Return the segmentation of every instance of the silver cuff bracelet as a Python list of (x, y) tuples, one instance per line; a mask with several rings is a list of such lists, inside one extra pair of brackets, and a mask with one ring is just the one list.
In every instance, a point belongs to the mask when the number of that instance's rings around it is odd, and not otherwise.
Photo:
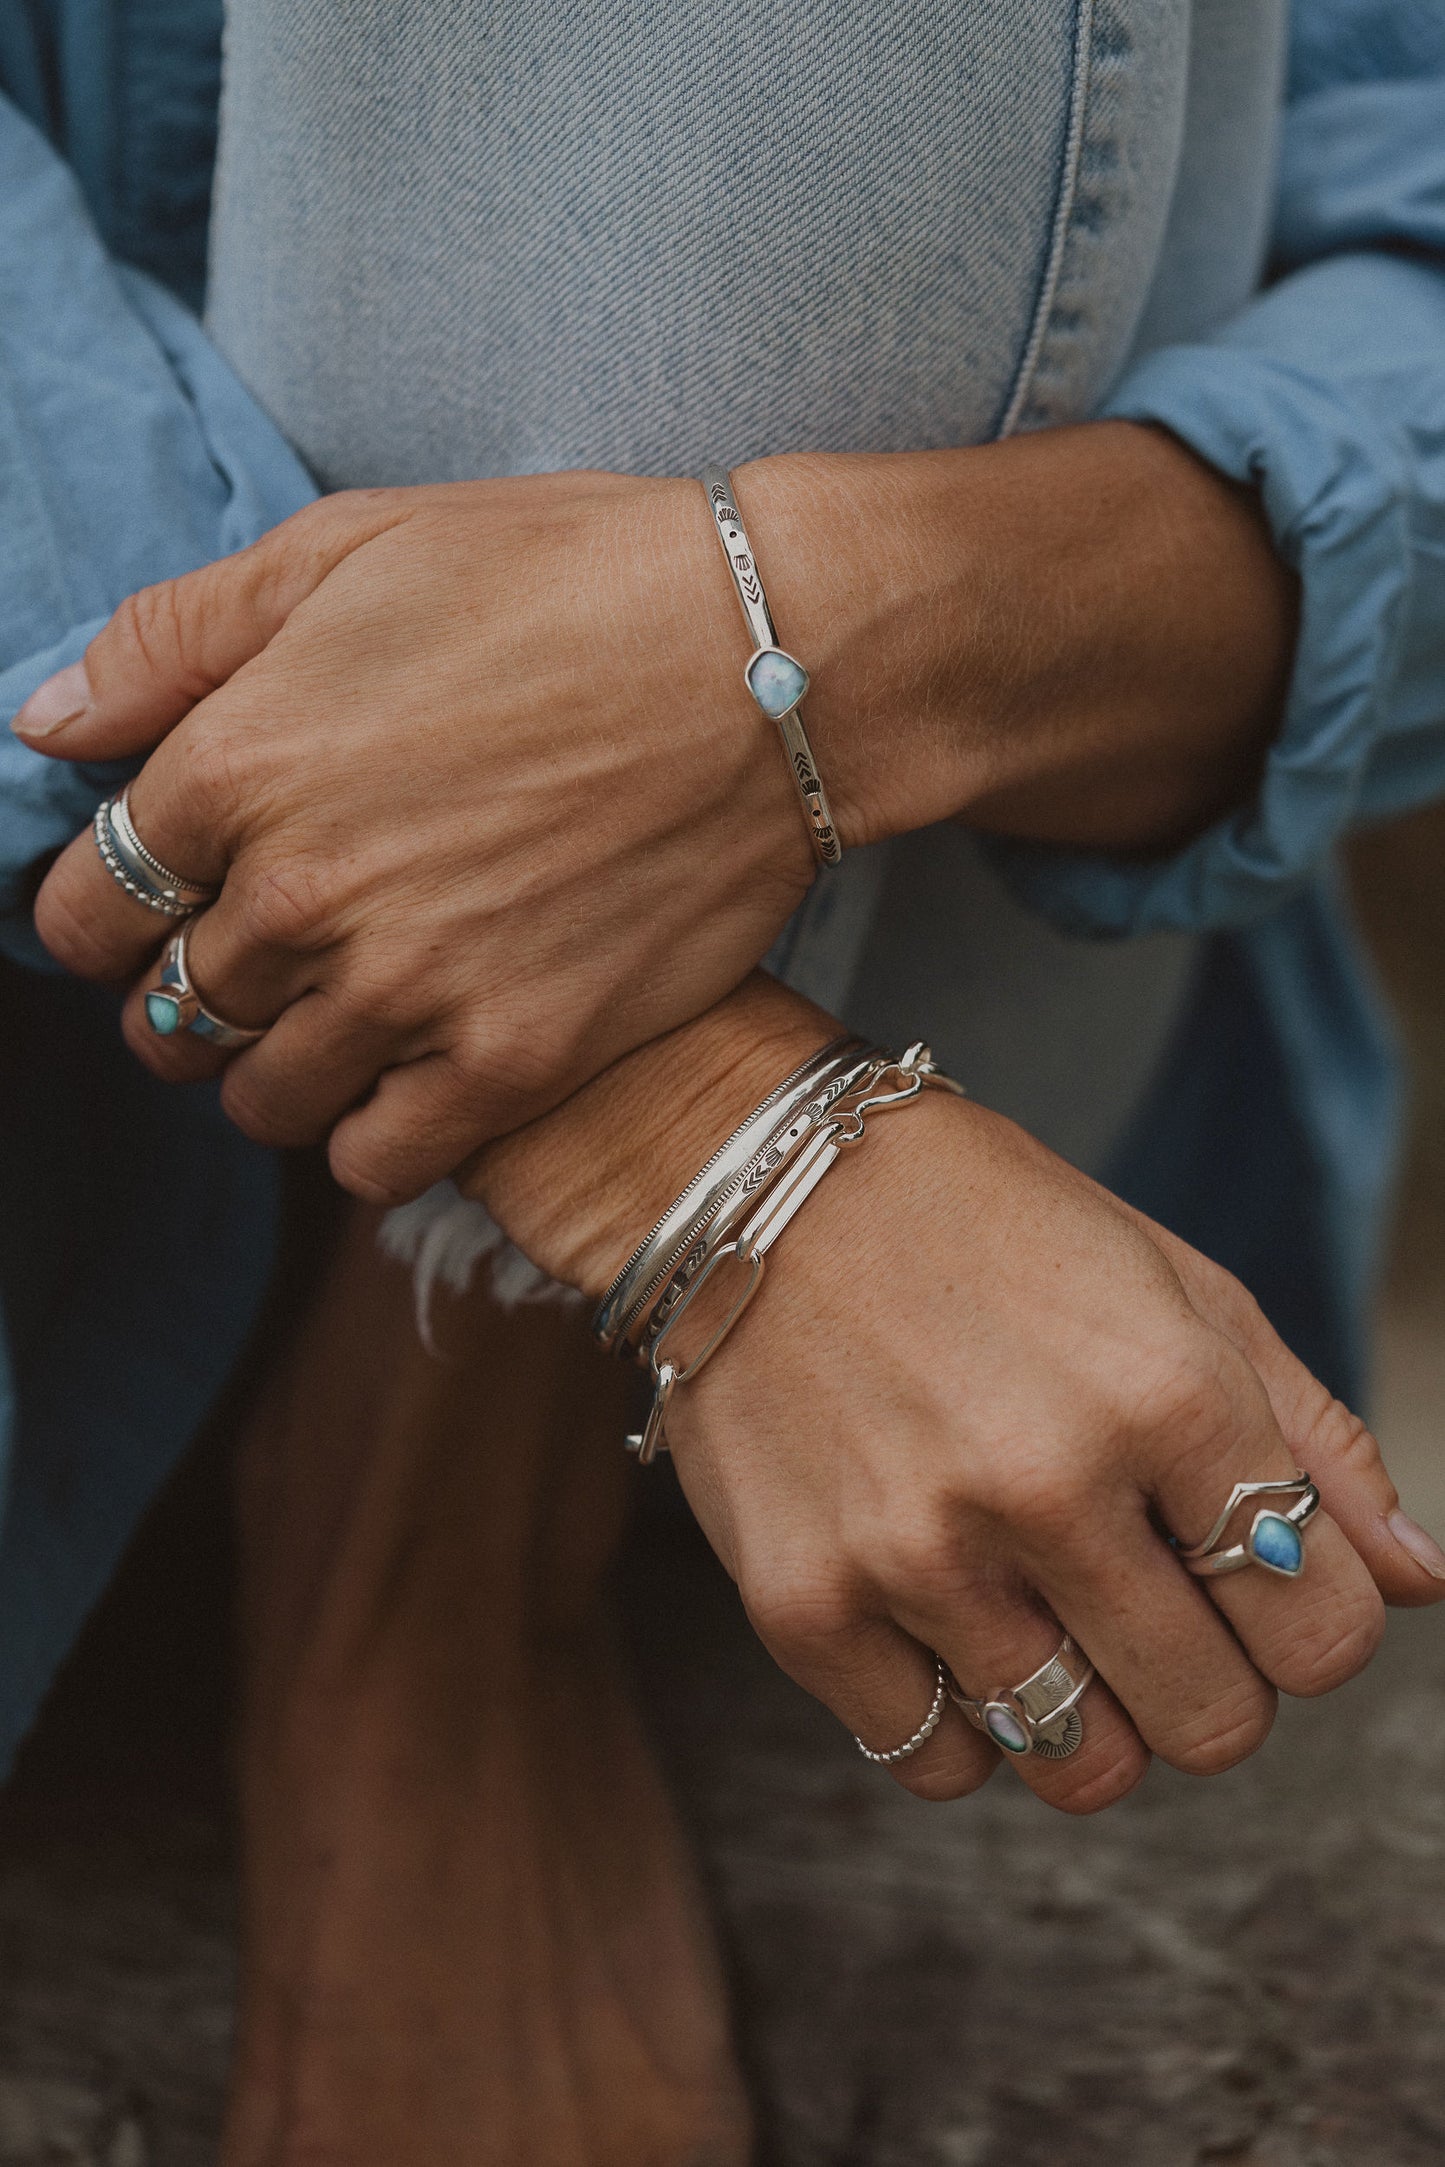
[(803, 808), (812, 849), (819, 865), (839, 864), (842, 852), (825, 790), (802, 719), (801, 702), (810, 685), (807, 670), (778, 643), (749, 539), (733, 498), (730, 475), (718, 462), (707, 462), (700, 475), (754, 648), (745, 669), (745, 684), (756, 703), (777, 726)]

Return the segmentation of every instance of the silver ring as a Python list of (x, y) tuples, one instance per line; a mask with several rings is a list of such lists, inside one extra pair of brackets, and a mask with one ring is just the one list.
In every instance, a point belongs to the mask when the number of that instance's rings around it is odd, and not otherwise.
[(265, 1036), (267, 1027), (248, 1027), (232, 1024), (214, 1013), (202, 1001), (190, 976), (186, 947), (192, 926), (188, 923), (170, 940), (162, 960), (159, 986), (145, 994), (145, 1012), (150, 1029), (164, 1038), (185, 1030), (219, 1046), (232, 1049), (253, 1045)]
[(216, 898), (219, 888), (189, 881), (167, 868), (142, 842), (129, 813), (128, 788), (98, 805), (93, 822), (94, 839), (103, 864), (124, 891), (152, 910), (173, 918), (187, 918)]
[(921, 1725), (902, 1745), (886, 1751), (873, 1751), (854, 1733), (854, 1741), (863, 1757), (876, 1765), (891, 1765), (910, 1757), (920, 1749), (934, 1733), (946, 1708), (948, 1696), (948, 1673), (942, 1660), (935, 1655), (935, 1693), (927, 1715)]
[(1057, 1651), (1019, 1686), (1000, 1689), (983, 1698), (972, 1698), (949, 1675), (948, 1692), (972, 1725), (1015, 1759), (1036, 1755), (1048, 1759), (1065, 1759), (1077, 1751), (1083, 1739), (1083, 1719), (1077, 1705), (1095, 1676), (1094, 1667), (1066, 1634)]
[[(1202, 1541), (1176, 1551), (1189, 1573), (1199, 1577), (1217, 1577), (1255, 1565), (1290, 1580), (1302, 1574), (1306, 1560), (1302, 1531), (1320, 1507), (1320, 1493), (1309, 1475), (1301, 1469), (1290, 1479), (1236, 1484), (1218, 1518)], [(1302, 1493), (1285, 1513), (1266, 1506), (1257, 1511), (1244, 1540), (1224, 1548), (1219, 1545), (1237, 1508), (1250, 1497)]]

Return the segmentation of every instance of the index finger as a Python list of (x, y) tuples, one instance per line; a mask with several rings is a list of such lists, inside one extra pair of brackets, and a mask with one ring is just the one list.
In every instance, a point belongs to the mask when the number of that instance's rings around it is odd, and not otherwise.
[[(147, 893), (165, 886), (161, 873), (121, 858), (130, 841), (108, 799), (98, 808), (95, 821), (62, 851), (37, 893), (34, 916), (38, 936), (57, 961), (78, 977), (108, 981), (132, 978), (149, 962), (186, 914), (168, 909)], [(188, 725), (183, 739), (170, 738), (125, 792), (130, 836), (173, 885), (214, 895), (223, 884), (228, 862), (228, 819)]]

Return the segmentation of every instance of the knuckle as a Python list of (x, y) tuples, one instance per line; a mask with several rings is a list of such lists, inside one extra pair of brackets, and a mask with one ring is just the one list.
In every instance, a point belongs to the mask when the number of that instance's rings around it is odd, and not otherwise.
[(866, 1549), (871, 1580), (895, 1598), (901, 1598), (913, 1609), (929, 1613), (955, 1607), (966, 1583), (959, 1545), (942, 1515), (913, 1519), (896, 1518), (869, 1537)]
[(1250, 1756), (1264, 1744), (1272, 1727), (1277, 1704), (1273, 1693), (1262, 1679), (1246, 1681), (1205, 1708), (1175, 1731), (1171, 1738), (1158, 1746), (1161, 1757), (1183, 1772), (1203, 1776), (1220, 1775)]
[(783, 1563), (746, 1567), (740, 1581), (743, 1604), (754, 1631), (785, 1668), (792, 1669), (792, 1658), (806, 1663), (820, 1650), (841, 1640), (858, 1622), (857, 1607), (843, 1581), (826, 1569)]
[(253, 1142), (274, 1149), (293, 1149), (320, 1142), (326, 1130), (308, 1117), (300, 1116), (290, 1095), (280, 1083), (258, 1080), (250, 1075), (244, 1062), (228, 1068), (221, 1087), (222, 1106), (228, 1120)]
[(1355, 1480), (1370, 1480), (1383, 1470), (1383, 1457), (1377, 1439), (1364, 1420), (1338, 1399), (1329, 1398), (1309, 1427), (1305, 1442), (1306, 1448), (1316, 1448), (1328, 1454), (1333, 1474), (1348, 1476)]
[(125, 598), (114, 613), (110, 628), (117, 640), (132, 652), (151, 676), (170, 682), (188, 703), (195, 704), (211, 690), (211, 680), (195, 655), (191, 615), (183, 603), (184, 580), (170, 580), (143, 587)]
[(1037, 1451), (1012, 1455), (1008, 1463), (993, 1476), (986, 1502), (990, 1514), (1022, 1535), (1031, 1547), (1071, 1546), (1076, 1541), (1080, 1515), (1089, 1502), (1090, 1476), (1081, 1461), (1061, 1453)]
[(1368, 1583), (1347, 1594), (1335, 1594), (1311, 1617), (1298, 1622), (1288, 1650), (1271, 1670), (1280, 1688), (1297, 1698), (1315, 1698), (1332, 1691), (1365, 1669), (1378, 1651), (1386, 1626), (1385, 1606), (1377, 1591)]
[(1124, 1738), (1098, 1761), (1078, 1768), (1061, 1768), (1042, 1795), (1048, 1804), (1070, 1816), (1087, 1817), (1118, 1803), (1141, 1783), (1152, 1761), (1147, 1748), (1137, 1739)]
[(373, 975), (354, 975), (324, 989), (327, 1007), (335, 1028), (346, 1038), (373, 1037), (379, 1035), (392, 1042), (405, 1039), (425, 1021), (424, 1001), (413, 978)]
[(1180, 1455), (1213, 1454), (1235, 1435), (1239, 1413), (1224, 1385), (1219, 1362), (1223, 1344), (1202, 1332), (1187, 1334), (1184, 1345), (1159, 1354), (1138, 1381), (1127, 1415), (1129, 1428), (1141, 1438), (1168, 1438)]
[(228, 726), (221, 716), (208, 709), (194, 720), (183, 724), (169, 743), (180, 757), (167, 762), (166, 789), (184, 808), (198, 827), (212, 828), (228, 824), (232, 809), (244, 803), (247, 795), (243, 736)]
[(949, 1741), (928, 1757), (924, 1765), (915, 1767), (910, 1760), (896, 1764), (888, 1771), (899, 1786), (923, 1803), (947, 1803), (975, 1793), (985, 1785), (1000, 1764), (996, 1755), (975, 1753), (969, 1750), (968, 1742)]
[(428, 1183), (428, 1176), (415, 1177), (407, 1139), (392, 1138), (386, 1131), (376, 1131), (357, 1138), (345, 1133), (333, 1136), (328, 1151), (330, 1170), (340, 1186), (363, 1202), (381, 1205), (393, 1205), (412, 1200)]
[(1191, 1276), (1212, 1307), (1251, 1343), (1264, 1336), (1274, 1336), (1258, 1303), (1247, 1287), (1228, 1269), (1199, 1252), (1192, 1252), (1190, 1259)]
[(313, 947), (323, 942), (329, 913), (324, 876), (299, 858), (280, 865), (257, 865), (228, 882), (228, 899), (239, 934), (248, 945), (266, 949), (298, 950)]
[(76, 908), (69, 895), (64, 877), (51, 876), (40, 888), (34, 907), (34, 923), (39, 938), (51, 956), (75, 976), (98, 980), (114, 979), (124, 975), (125, 965), (118, 959), (115, 946), (99, 933), (95, 920)]
[(472, 1098), (490, 1108), (490, 1135), (542, 1112), (568, 1093), (578, 1072), (573, 1044), (539, 1030), (530, 1032), (513, 1023), (502, 1023), (490, 1032), (475, 1032), (462, 1037), (451, 1056), (458, 1073)]

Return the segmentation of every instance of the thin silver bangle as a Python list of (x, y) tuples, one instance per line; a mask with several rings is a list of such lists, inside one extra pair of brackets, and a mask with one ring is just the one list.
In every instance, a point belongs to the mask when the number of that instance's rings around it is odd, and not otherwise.
[(752, 548), (734, 499), (730, 474), (719, 462), (708, 461), (699, 473), (747, 627), (755, 647), (743, 673), (750, 695), (777, 726), (802, 805), (815, 858), (820, 865), (834, 866), (841, 861), (842, 851), (825, 789), (802, 718), (801, 702), (809, 687), (808, 673), (799, 661), (779, 645)]
[(706, 1220), (697, 1223), (681, 1237), (672, 1274), (651, 1298), (652, 1306), (640, 1333), (634, 1338), (631, 1324), (626, 1337), (634, 1344), (639, 1360), (645, 1360), (696, 1276), (709, 1269), (712, 1255), (726, 1242), (740, 1221), (755, 1210), (763, 1193), (783, 1181), (792, 1162), (843, 1101), (866, 1093), (895, 1059), (882, 1048), (868, 1048), (820, 1084), (767, 1138)]
[(625, 1335), (672, 1274), (686, 1247), (761, 1147), (791, 1113), (863, 1046), (851, 1036), (831, 1041), (792, 1072), (729, 1135), (635, 1249), (604, 1294), (593, 1321), (593, 1333), (605, 1348), (625, 1344)]
[[(869, 1115), (913, 1104), (929, 1087), (964, 1096), (962, 1087), (938, 1069), (927, 1046), (919, 1041), (900, 1057), (888, 1057), (878, 1075), (834, 1109), (763, 1195), (738, 1235), (714, 1248), (705, 1267), (693, 1274), (659, 1330), (649, 1333), (647, 1361), (654, 1394), (643, 1429), (625, 1440), (642, 1465), (648, 1465), (666, 1446), (665, 1420), (674, 1390), (692, 1381), (723, 1344), (752, 1301), (763, 1276), (768, 1252), (843, 1153), (863, 1142)], [(697, 1350), (682, 1360), (665, 1355), (666, 1343), (717, 1268), (730, 1258), (742, 1264), (746, 1276), (736, 1297)], [(901, 1080), (896, 1091), (878, 1088), (891, 1071)]]

